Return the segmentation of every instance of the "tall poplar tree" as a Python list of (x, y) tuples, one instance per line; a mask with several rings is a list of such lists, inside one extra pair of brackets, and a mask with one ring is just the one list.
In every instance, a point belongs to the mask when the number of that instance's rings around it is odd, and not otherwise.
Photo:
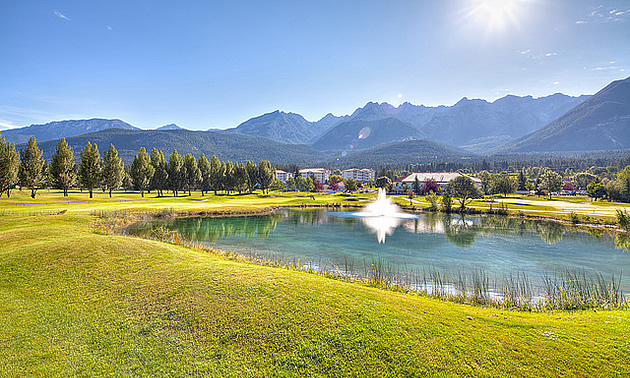
[(99, 185), (102, 181), (102, 170), (100, 154), (96, 144), (92, 144), (88, 141), (85, 148), (81, 152), (81, 159), (79, 167), (79, 183), (89, 191), (89, 197), (93, 199), (93, 189)]
[(182, 165), (184, 181), (184, 187), (188, 192), (189, 196), (191, 196), (191, 190), (197, 187), (197, 186), (201, 181), (201, 173), (198, 167), (194, 156), (190, 153), (184, 156)]
[(210, 183), (210, 164), (203, 152), (198, 159), (197, 165), (200, 171), (201, 176), (201, 180), (200, 184), (202, 197), (204, 194), (204, 192), (208, 192), (211, 188)]
[(150, 181), (153, 175), (155, 170), (151, 164), (151, 160), (144, 147), (142, 147), (139, 152), (134, 158), (133, 162), (130, 169), (130, 176), (133, 181), (132, 183), (135, 190), (140, 190), (142, 198), (144, 196), (144, 192), (149, 186)]
[(72, 150), (64, 138), (61, 138), (56, 148), (56, 151), (52, 158), (50, 168), (50, 173), (53, 183), (58, 189), (62, 189), (66, 198), (68, 195), (68, 189), (74, 185), (76, 177), (74, 155)]
[(103, 179), (103, 186), (109, 193), (109, 197), (112, 198), (112, 191), (118, 189), (121, 185), (125, 176), (124, 164), (118, 154), (118, 153), (113, 144), (110, 144), (109, 150), (105, 153), (102, 173)]
[(179, 190), (182, 188), (184, 179), (183, 180), (182, 164), (183, 166), (182, 158), (175, 148), (169, 158), (168, 167), (168, 180), (170, 189), (172, 190), (175, 196), (177, 196)]
[(223, 167), (219, 159), (214, 155), (213, 155), (210, 161), (210, 182), (212, 190), (214, 190), (214, 194), (217, 195), (217, 191), (220, 189), (222, 184), (224, 171), (223, 172)]
[(161, 150), (156, 149), (158, 148), (153, 148), (151, 152), (151, 164), (155, 171), (150, 184), (151, 189), (157, 190), (159, 197), (163, 196), (163, 189), (168, 186), (168, 165)]
[(37, 146), (35, 137), (30, 137), (26, 150), (20, 152), (21, 156), (21, 163), (19, 173), (19, 178), (22, 186), (27, 187), (31, 189), (31, 197), (35, 199), (37, 188), (43, 183), (45, 161), (42, 157), (43, 152)]
[(257, 165), (253, 162), (252, 161), (248, 161), (246, 165), (247, 175), (247, 188), (250, 193), (252, 192), (258, 180), (258, 169)]
[(235, 185), (236, 191), (237, 189), (240, 195), (244, 190), (247, 190), (248, 182), (248, 174), (246, 166), (242, 162), (235, 165)]
[(266, 190), (270, 187), (276, 177), (275, 172), (272, 168), (269, 161), (261, 161), (258, 166), (258, 181), (264, 194)]
[(227, 161), (223, 166), (224, 173), (223, 178), (223, 186), (224, 190), (226, 190), (228, 195), (229, 195), (231, 190), (233, 190), (234, 186), (234, 165), (231, 161)]

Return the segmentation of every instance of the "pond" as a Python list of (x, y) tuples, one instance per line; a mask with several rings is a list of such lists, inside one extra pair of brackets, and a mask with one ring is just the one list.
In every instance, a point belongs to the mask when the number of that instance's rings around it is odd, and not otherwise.
[(618, 246), (613, 235), (591, 233), (556, 223), (498, 216), (465, 216), (430, 213), (419, 214), (415, 219), (399, 219), (389, 224), (371, 224), (375, 220), (356, 217), (352, 212), (336, 212), (319, 209), (311, 210), (283, 209), (269, 215), (260, 216), (213, 218), (178, 218), (133, 224), (127, 230), (130, 234), (150, 236), (154, 229), (162, 227), (175, 231), (187, 238), (218, 249), (295, 264), (313, 269), (367, 276), (373, 263), (384, 265), (391, 271), (404, 272), (418, 272), (433, 270), (455, 274), (482, 270), (492, 280), (500, 281), (511, 274), (524, 273), (535, 287), (540, 287), (544, 275), (560, 273), (570, 270), (580, 270), (589, 273), (600, 273), (609, 281), (613, 274), (617, 282), (620, 278), (622, 292), (630, 291), (630, 253)]

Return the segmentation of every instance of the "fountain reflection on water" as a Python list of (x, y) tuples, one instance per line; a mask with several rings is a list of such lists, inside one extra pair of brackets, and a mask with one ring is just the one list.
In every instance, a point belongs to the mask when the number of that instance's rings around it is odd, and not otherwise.
[(402, 212), (400, 207), (392, 202), (391, 199), (386, 197), (386, 193), (384, 188), (379, 188), (376, 201), (372, 202), (359, 212), (352, 213), (352, 215), (360, 218), (362, 223), (372, 232), (376, 233), (377, 237), (379, 243), (385, 243), (385, 236), (392, 235), (395, 229), (401, 225), (403, 219), (415, 219), (419, 216)]

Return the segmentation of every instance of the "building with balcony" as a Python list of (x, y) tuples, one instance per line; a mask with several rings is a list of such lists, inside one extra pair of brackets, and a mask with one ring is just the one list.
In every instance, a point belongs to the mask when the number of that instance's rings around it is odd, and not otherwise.
[(364, 183), (375, 180), (375, 171), (372, 169), (359, 169), (355, 168), (353, 169), (349, 169), (342, 171), (342, 177), (345, 179), (352, 179), (361, 183)]
[(310, 176), (312, 176), (317, 180), (322, 183), (326, 183), (330, 180), (331, 171), (327, 169), (323, 168), (310, 168), (308, 169), (303, 169), (299, 170), (299, 174), (304, 178), (306, 178)]
[(276, 176), (278, 180), (284, 183), (286, 183), (286, 182), (288, 179), (293, 177), (293, 174), (282, 170), (276, 170)]

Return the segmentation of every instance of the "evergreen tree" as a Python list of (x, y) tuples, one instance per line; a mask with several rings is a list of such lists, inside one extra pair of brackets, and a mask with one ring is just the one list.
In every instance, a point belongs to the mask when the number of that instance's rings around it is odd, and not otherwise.
[(414, 182), (412, 186), (413, 192), (416, 194), (414, 195), (418, 195), (422, 194), (422, 188), (419, 180), (417, 176), (416, 174)]
[(248, 180), (248, 174), (246, 166), (241, 162), (235, 166), (235, 185), (236, 191), (237, 189), (240, 195), (243, 191), (247, 190), (249, 178)]
[(151, 164), (155, 171), (150, 184), (150, 188), (158, 192), (158, 196), (163, 196), (163, 191), (168, 185), (168, 165), (161, 150), (156, 149), (158, 148), (153, 148), (151, 152)]
[(258, 169), (257, 165), (253, 162), (252, 161), (248, 161), (246, 165), (247, 175), (247, 188), (250, 193), (254, 190), (254, 188), (258, 181)]
[(271, 162), (262, 160), (258, 166), (258, 181), (264, 194), (266, 190), (270, 187), (276, 177), (275, 172), (276, 171), (272, 169)]
[(210, 164), (205, 155), (202, 153), (199, 158), (197, 163), (201, 176), (201, 180), (200, 184), (202, 196), (204, 195), (204, 192), (208, 192), (211, 188), (210, 181)]
[(17, 151), (16, 151), (14, 143), (6, 142), (4, 137), (1, 137), (0, 142), (0, 197), (5, 190), (7, 193), (7, 197), (10, 197), (10, 190), (18, 181), (18, 175), (20, 164), (20, 157)]
[(31, 188), (31, 197), (35, 199), (37, 188), (42, 184), (45, 171), (44, 169), (45, 161), (42, 157), (43, 152), (37, 146), (35, 137), (30, 137), (26, 150), (20, 152), (21, 156), (21, 163), (19, 173), (21, 185), (22, 186)]
[(168, 180), (170, 189), (172, 190), (175, 196), (177, 196), (179, 191), (182, 187), (184, 183), (183, 171), (182, 166), (183, 164), (181, 156), (180, 156), (175, 148), (169, 158), (168, 167)]
[(104, 154), (103, 175), (103, 188), (109, 192), (109, 197), (112, 198), (112, 191), (118, 189), (122, 184), (125, 175), (124, 164), (118, 154), (118, 153), (113, 144), (110, 144), (110, 149)]
[(518, 186), (517, 190), (523, 191), (526, 190), (527, 186), (526, 187), (527, 181), (524, 173), (524, 169), (520, 169), (522, 170), (519, 172), (518, 182)]
[(183, 161), (182, 167), (184, 182), (184, 187), (188, 192), (189, 196), (191, 196), (191, 190), (197, 187), (197, 186), (201, 181), (202, 177), (195, 158), (191, 153), (184, 156)]
[(97, 145), (93, 145), (88, 141), (85, 148), (81, 152), (81, 159), (79, 167), (79, 184), (88, 189), (90, 198), (93, 198), (93, 189), (101, 183), (102, 179), (102, 173), (101, 160)]
[(220, 160), (214, 155), (213, 155), (210, 161), (210, 185), (215, 195), (217, 195), (217, 191), (221, 189), (223, 182), (223, 175), (224, 173), (223, 168), (224, 168)]
[(142, 147), (139, 152), (134, 158), (129, 174), (131, 178), (134, 189), (140, 191), (142, 198), (144, 195), (144, 191), (148, 189), (150, 182), (155, 170), (151, 164), (150, 156), (149, 156), (144, 147)]
[(228, 196), (233, 189), (234, 191), (235, 177), (235, 168), (233, 163), (229, 161), (227, 161), (223, 166), (224, 173), (223, 180), (223, 188), (225, 191), (226, 189)]
[(68, 189), (74, 185), (76, 177), (74, 155), (72, 150), (66, 142), (65, 138), (61, 138), (57, 146), (56, 151), (52, 158), (50, 168), (50, 172), (54, 186), (64, 191), (64, 196), (68, 197)]

